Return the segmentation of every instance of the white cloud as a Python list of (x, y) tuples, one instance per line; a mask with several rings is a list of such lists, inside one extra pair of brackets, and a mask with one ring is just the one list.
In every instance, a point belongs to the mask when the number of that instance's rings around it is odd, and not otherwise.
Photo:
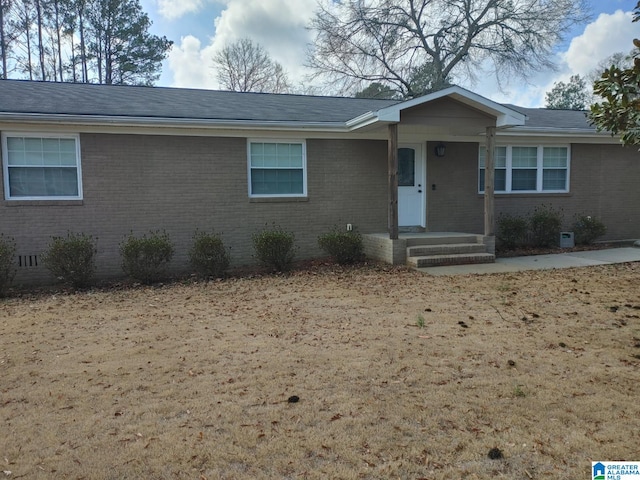
[(592, 72), (602, 60), (617, 52), (628, 52), (633, 48), (632, 39), (638, 37), (637, 24), (632, 23), (632, 13), (619, 10), (612, 14), (600, 14), (596, 20), (586, 26), (582, 34), (577, 36), (572, 39), (566, 51), (558, 53), (556, 57), (558, 67), (557, 71), (548, 71), (532, 72), (527, 79), (527, 84), (522, 85), (512, 84), (507, 86), (504, 92), (499, 91), (496, 85), (489, 79), (481, 82), (475, 89), (479, 93), (499, 102), (510, 103), (526, 107), (543, 107), (545, 102), (545, 93), (551, 90), (556, 82), (567, 82), (572, 75), (578, 74), (584, 77)]
[[(311, 34), (306, 28), (316, 6), (316, 0), (225, 0), (226, 7), (215, 20), (215, 36), (210, 39), (210, 43), (203, 47), (198, 39), (190, 35), (182, 38), (180, 44), (175, 46), (169, 57), (169, 65), (174, 77), (173, 86), (184, 86), (204, 88), (219, 88), (212, 66), (212, 56), (227, 44), (246, 37), (263, 46), (273, 59), (283, 65), (292, 83), (296, 84), (302, 81), (306, 71), (303, 65), (305, 61), (307, 44), (311, 39)], [(170, 0), (158, 0), (166, 2)]]
[(583, 34), (573, 38), (567, 52), (564, 53), (563, 57), (569, 70), (574, 74), (587, 75), (604, 59), (614, 53), (619, 52), (627, 53), (633, 48), (632, 39), (638, 36), (637, 24), (632, 23), (632, 13), (619, 10), (612, 14), (602, 14), (592, 23), (586, 26)]
[(173, 82), (171, 86), (187, 88), (205, 88), (214, 89), (218, 87), (212, 67), (212, 62), (213, 50), (209, 47), (201, 48), (201, 44), (200, 40), (193, 36), (189, 35), (181, 38), (180, 45), (173, 47), (168, 57), (168, 65), (173, 74)]
[(202, 8), (203, 4), (203, 0), (157, 0), (158, 11), (164, 18), (172, 20), (179, 18), (188, 13), (196, 12)]

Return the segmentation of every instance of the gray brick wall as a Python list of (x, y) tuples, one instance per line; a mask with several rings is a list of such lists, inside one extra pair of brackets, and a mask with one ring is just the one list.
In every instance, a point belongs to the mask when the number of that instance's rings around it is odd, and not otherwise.
[[(121, 274), (118, 246), (128, 232), (141, 234), (153, 229), (165, 229), (177, 245), (172, 271), (179, 274), (188, 271), (187, 254), (194, 231), (198, 229), (219, 232), (230, 249), (234, 266), (254, 263), (251, 235), (265, 226), (276, 224), (295, 233), (300, 259), (322, 255), (317, 245), (317, 237), (333, 226), (351, 223), (363, 234), (387, 231), (387, 141), (347, 140), (307, 140), (308, 198), (303, 201), (252, 201), (248, 198), (246, 144), (245, 138), (88, 134), (81, 134), (81, 145), (84, 199), (80, 202), (3, 202), (0, 206), (0, 232), (15, 237), (19, 256), (41, 255), (52, 235), (65, 235), (68, 230), (92, 234), (98, 238), (98, 266), (100, 278), (117, 277)], [(564, 210), (567, 227), (577, 212), (600, 217), (608, 227), (607, 240), (640, 238), (640, 155), (635, 149), (616, 146), (573, 144), (572, 148), (571, 193), (564, 195), (497, 195), (496, 212), (526, 213), (542, 202)], [(455, 231), (483, 233), (483, 197), (477, 194), (477, 144), (448, 142), (445, 158), (428, 155), (427, 177), (428, 227), (430, 231)], [(15, 282), (22, 283), (52, 280), (42, 265), (20, 268)], [(435, 143), (428, 143), (427, 151), (432, 153)]]
[(482, 201), (478, 200), (477, 188), (478, 164), (478, 144), (472, 143), (457, 143), (447, 142), (446, 147), (446, 156), (437, 158), (433, 153), (437, 143), (429, 142), (427, 146), (427, 226), (430, 231), (474, 233), (483, 233), (484, 209)]
[[(570, 190), (568, 194), (541, 195), (537, 194), (495, 195), (496, 219), (502, 213), (525, 215), (541, 203), (563, 211), (565, 223), (564, 228), (569, 229), (576, 215), (584, 214), (597, 217), (604, 222), (608, 230), (607, 235), (602, 240), (640, 239), (640, 153), (633, 147), (624, 148), (618, 145), (599, 145), (571, 144)], [(442, 159), (429, 155), (427, 169), (427, 185), (428, 225), (430, 231), (459, 231), (473, 233), (483, 233), (484, 198), (477, 194), (477, 159), (478, 143), (447, 143), (447, 154)], [(427, 151), (432, 152), (435, 144), (428, 143)], [(431, 189), (435, 183), (436, 190)]]
[[(351, 223), (363, 233), (386, 230), (386, 142), (373, 142), (341, 140), (307, 140), (308, 164), (308, 199), (304, 201), (261, 202), (248, 200), (246, 138), (183, 137), (93, 134), (81, 134), (82, 171), (84, 198), (82, 202), (5, 202), (1, 208), (0, 231), (16, 238), (19, 255), (40, 255), (53, 235), (65, 235), (67, 231), (82, 232), (98, 237), (98, 271), (101, 278), (122, 276), (118, 246), (128, 232), (140, 234), (157, 229), (165, 229), (175, 243), (176, 251), (172, 268), (177, 274), (187, 271), (187, 254), (195, 229), (213, 230), (222, 234), (225, 244), (230, 247), (233, 266), (254, 263), (251, 235), (266, 225), (276, 224), (295, 233), (300, 258), (316, 257), (322, 254), (317, 245), (317, 236), (327, 231), (331, 226)], [(18, 269), (17, 284), (51, 280), (46, 269), (40, 266)]]

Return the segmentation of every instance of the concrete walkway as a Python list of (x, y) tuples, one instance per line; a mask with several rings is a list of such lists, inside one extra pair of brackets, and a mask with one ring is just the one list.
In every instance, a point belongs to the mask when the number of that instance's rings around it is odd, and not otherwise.
[(530, 270), (536, 270), (583, 267), (640, 261), (640, 248), (624, 247), (599, 250), (528, 256), (505, 258), (497, 258), (495, 263), (489, 264), (483, 264), (448, 266), (420, 268), (419, 271), (433, 275), (448, 275), (481, 274), (515, 272)]

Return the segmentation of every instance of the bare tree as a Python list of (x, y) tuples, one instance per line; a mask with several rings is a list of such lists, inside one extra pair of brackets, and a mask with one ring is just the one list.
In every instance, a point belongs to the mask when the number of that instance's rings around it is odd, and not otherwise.
[(289, 92), (291, 88), (285, 71), (281, 64), (271, 59), (269, 55), (260, 44), (254, 43), (249, 39), (245, 38), (226, 46), (214, 56), (213, 60), (219, 82), (223, 88), (233, 91), (246, 92), (258, 92), (281, 93)]
[(316, 71), (316, 76), (329, 80), (344, 93), (359, 87), (364, 83), (379, 82), (390, 84), (404, 97), (412, 97), (447, 86), (455, 77), (465, 76), (474, 81), (476, 73), (484, 67), (492, 69), (499, 81), (517, 75), (524, 78), (533, 70), (553, 67), (551, 56), (552, 48), (559, 42), (572, 26), (588, 19), (585, 0), (347, 0), (338, 1), (323, 0), (310, 25), (316, 35), (314, 45), (309, 54), (308, 65)]

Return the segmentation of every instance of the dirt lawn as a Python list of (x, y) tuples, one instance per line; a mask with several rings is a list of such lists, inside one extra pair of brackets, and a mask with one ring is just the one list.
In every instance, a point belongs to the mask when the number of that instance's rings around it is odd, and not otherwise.
[(433, 277), (406, 270), (369, 266), (345, 268), (323, 266), (285, 276), (268, 276), (220, 281), (69, 294), (45, 294), (0, 300), (0, 479), (316, 479), (590, 479), (591, 460), (640, 461), (640, 263), (613, 266), (481, 276)]

